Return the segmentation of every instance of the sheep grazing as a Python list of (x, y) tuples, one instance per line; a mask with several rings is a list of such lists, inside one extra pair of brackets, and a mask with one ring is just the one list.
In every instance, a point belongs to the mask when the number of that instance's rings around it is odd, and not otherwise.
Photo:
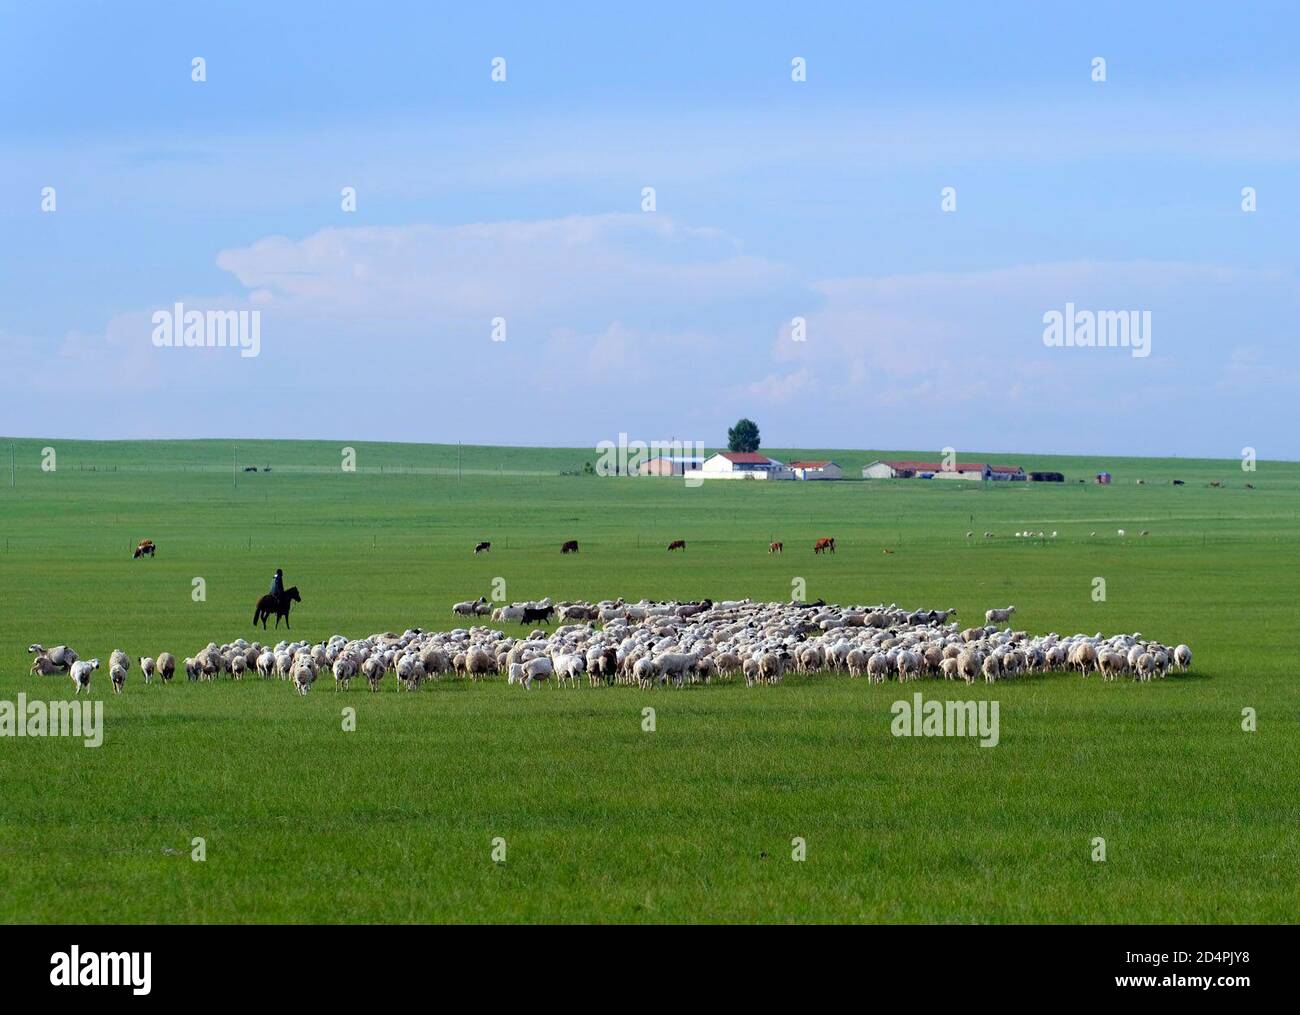
[(1190, 648), (1185, 644), (1180, 644), (1174, 649), (1173, 658), (1173, 662), (1180, 671), (1184, 671), (1191, 666), (1192, 656)]
[(83, 689), (89, 691), (91, 675), (93, 671), (99, 668), (100, 661), (96, 658), (88, 661), (75, 661), (70, 665), (69, 673), (75, 688), (74, 693), (79, 694)]
[[(596, 602), (516, 604), (519, 614), (559, 613), (556, 624), (517, 633), (483, 625), (438, 632), (385, 632), (354, 640), (337, 633), (321, 643), (283, 641), (270, 648), (238, 639), (229, 645), (209, 644), (184, 663), (190, 680), (249, 671), (292, 679), (295, 692), (303, 696), (320, 674), (333, 674), (336, 689), (348, 689), (351, 677), (364, 673), (373, 693), (379, 691), (385, 673), (395, 672), (400, 690), (417, 692), (425, 679), (453, 673), (473, 681), (499, 676), (530, 691), (535, 680), (568, 687), (624, 684), (649, 689), (659, 684), (681, 688), (742, 676), (748, 686), (778, 683), (793, 670), (810, 679), (840, 671), (875, 682), (938, 679), (992, 682), (1065, 669), (1102, 673), (1104, 678), (1154, 679), (1190, 663), (1190, 649), (1171, 648), (1139, 634), (1033, 636), (1005, 625), (1016, 607), (987, 612), (985, 625), (960, 629), (951, 610), (900, 608), (897, 604), (851, 605), (799, 602), (714, 601), (706, 598), (691, 602), (603, 600)], [(153, 672), (162, 672), (161, 654)]]
[(176, 660), (174, 655), (169, 652), (161, 652), (157, 658), (156, 665), (156, 670), (163, 683), (170, 683), (174, 676), (176, 667)]
[(349, 690), (350, 681), (357, 671), (356, 664), (350, 656), (342, 655), (333, 662), (332, 670), (335, 681), (335, 689)]
[(113, 691), (116, 695), (122, 693), (127, 674), (126, 667), (119, 665), (110, 665), (109, 673)]
[(29, 673), (31, 675), (41, 675), (45, 676), (57, 674), (64, 672), (62, 668), (58, 666), (46, 655), (41, 654), (34, 657)]
[(145, 684), (150, 684), (154, 675), (156, 667), (155, 660), (151, 657), (140, 657), (139, 663)]
[(981, 668), (986, 683), (991, 683), (996, 681), (1001, 675), (1002, 668), (999, 657), (994, 654), (990, 654), (984, 658)]
[(294, 665), (292, 676), (295, 689), (299, 695), (305, 696), (309, 690), (316, 677), (316, 672), (309, 660), (303, 660)]
[[(66, 645), (59, 645), (47, 650), (40, 644), (33, 644), (29, 646), (28, 651), (35, 654), (38, 660), (44, 659), (40, 673), (69, 672), (71, 667), (78, 659), (77, 653)], [(37, 672), (37, 663), (34, 661), (32, 673)]]
[(524, 666), (523, 686), (530, 691), (533, 681), (544, 681), (550, 679), (554, 672), (551, 658), (541, 656), (528, 661)]
[(471, 616), (476, 614), (480, 607), (489, 605), (486, 597), (480, 596), (478, 600), (455, 603), (452, 609), (454, 614)]

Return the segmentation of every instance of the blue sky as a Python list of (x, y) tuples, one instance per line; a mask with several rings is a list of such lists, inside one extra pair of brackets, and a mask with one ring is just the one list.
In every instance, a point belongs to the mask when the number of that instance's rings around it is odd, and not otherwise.
[[(619, 435), (718, 442), (740, 414), (757, 419), (770, 445), (1235, 456), (1248, 444), (1266, 458), (1300, 458), (1296, 172), (1300, 157), (1300, 7), (1294, 4), (1060, 4), (627, 5), (249, 4), (2, 4), (0, 19), (0, 433), (60, 437), (268, 436), (590, 445)], [(262, 354), (153, 347), (151, 313), (179, 301), (195, 308), (260, 310)], [(1090, 310), (1150, 310), (1151, 354), (1044, 346), (1042, 315), (1069, 302)], [(357, 188), (357, 211), (340, 209), (341, 187)], [(507, 341), (491, 342), (492, 318), (506, 318)], [(791, 81), (792, 58), (807, 60), (807, 81)], [(57, 211), (40, 210), (43, 187), (55, 187)], [(942, 188), (956, 188), (956, 211), (940, 210)], [(190, 80), (194, 56), (206, 60), (207, 81)], [(792, 318), (806, 319), (807, 341), (792, 341)], [(506, 82), (489, 78), (496, 56), (506, 58)], [(1240, 208), (1245, 186), (1256, 188), (1257, 211)], [(656, 211), (641, 211), (645, 186), (656, 188)], [(1106, 58), (1106, 81), (1090, 79), (1096, 56)]]

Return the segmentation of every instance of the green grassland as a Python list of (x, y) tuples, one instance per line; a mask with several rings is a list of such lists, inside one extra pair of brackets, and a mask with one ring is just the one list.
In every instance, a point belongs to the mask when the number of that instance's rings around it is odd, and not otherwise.
[[(1132, 631), (1194, 648), (1192, 672), (1144, 685), (1059, 674), (971, 687), (927, 681), (902, 689), (822, 674), (751, 690), (738, 683), (649, 693), (623, 687), (525, 693), (502, 682), (441, 681), (414, 695), (319, 686), (303, 699), (276, 680), (144, 686), (136, 669), (118, 698), (101, 669), (91, 689), (105, 700), (105, 740), (97, 750), (66, 739), (0, 739), (0, 921), (52, 921), (1295, 921), (1300, 904), (1300, 699), (1295, 690), (1296, 585), (1300, 551), (1300, 464), (1264, 462), (1250, 475), (1236, 462), (968, 454), (965, 458), (1066, 472), (1066, 485), (910, 481), (682, 484), (681, 480), (560, 476), (596, 459), (592, 450), (356, 444), (357, 472), (341, 471), (341, 442), (81, 442), (4, 439), (0, 495), (0, 698), (70, 696), (70, 680), (27, 676), (29, 642), (72, 644), (82, 656), (192, 654), (210, 640), (252, 639), (251, 607), (277, 565), (303, 590), (292, 633), (303, 638), (454, 625), (449, 606), (505, 580), (509, 597), (790, 598), (794, 578), (828, 601), (954, 607), (969, 625), (991, 606), (1018, 605), (1017, 626), (1033, 632)], [(919, 690), (927, 696), (999, 700), (1002, 743), (891, 737), (890, 704)], [(851, 474), (885, 452), (799, 449), (798, 457), (833, 457)], [(132, 561), (130, 550), (144, 536), (158, 542), (157, 559)], [(1104, 467), (1117, 477), (1112, 488), (1074, 482)], [(838, 554), (814, 557), (811, 542), (835, 535)], [(1013, 540), (1023, 528), (1059, 532), (1056, 540)], [(1092, 837), (1106, 838), (1107, 862), (1090, 861)], [(41, 471), (42, 447), (56, 448), (57, 470)], [(1245, 707), (1258, 711), (1258, 732), (1241, 731)], [(190, 860), (192, 837), (206, 839), (207, 860)], [(790, 860), (793, 837), (807, 841), (807, 861)], [(356, 708), (356, 732), (341, 730), (344, 705)], [(504, 865), (489, 856), (495, 836), (508, 843)], [(560, 557), (560, 540), (580, 539), (580, 555)], [(656, 732), (641, 731), (645, 706), (656, 708)], [(1093, 602), (1093, 578), (1106, 579), (1106, 602)], [(191, 598), (194, 577), (206, 580), (206, 602)], [(471, 555), (477, 539), (493, 541), (491, 555)], [(663, 550), (676, 537), (688, 541), (685, 555)], [(766, 554), (770, 539), (785, 541), (784, 557)]]

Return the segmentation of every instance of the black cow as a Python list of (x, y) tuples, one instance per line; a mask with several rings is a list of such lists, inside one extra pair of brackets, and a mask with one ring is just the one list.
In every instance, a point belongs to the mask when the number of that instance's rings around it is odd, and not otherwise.
[(563, 543), (560, 551), (562, 554), (575, 553), (579, 552), (578, 542), (575, 540), (570, 540)]
[(487, 541), (482, 541), (477, 543), (474, 550), (474, 554), (476, 555), (482, 552), (489, 552), (491, 547), (491, 543)]

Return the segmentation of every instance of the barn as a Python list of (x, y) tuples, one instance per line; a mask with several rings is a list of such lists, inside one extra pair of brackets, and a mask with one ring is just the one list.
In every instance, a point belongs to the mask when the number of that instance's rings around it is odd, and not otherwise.
[(933, 475), (935, 479), (953, 479), (983, 481), (995, 478), (992, 467), (983, 463), (963, 463), (959, 462), (953, 464), (951, 468), (944, 469), (941, 465)]
[(861, 475), (865, 479), (915, 478), (980, 481), (997, 480), (1025, 481), (1027, 477), (1023, 467), (1011, 465), (992, 466), (985, 463), (958, 462), (946, 467), (942, 463), (918, 461), (886, 460), (877, 460), (864, 467)]
[(681, 476), (688, 470), (695, 470), (700, 468), (704, 461), (703, 457), (693, 456), (659, 456), (646, 460), (640, 467), (639, 474), (650, 476)]
[(827, 460), (818, 460), (814, 461), (797, 461), (788, 463), (788, 467), (798, 480), (838, 480), (843, 478), (842, 469), (837, 463)]
[(687, 474), (692, 478), (717, 479), (794, 479), (794, 472), (782, 462), (755, 452), (720, 452), (708, 457), (698, 469), (688, 470)]

